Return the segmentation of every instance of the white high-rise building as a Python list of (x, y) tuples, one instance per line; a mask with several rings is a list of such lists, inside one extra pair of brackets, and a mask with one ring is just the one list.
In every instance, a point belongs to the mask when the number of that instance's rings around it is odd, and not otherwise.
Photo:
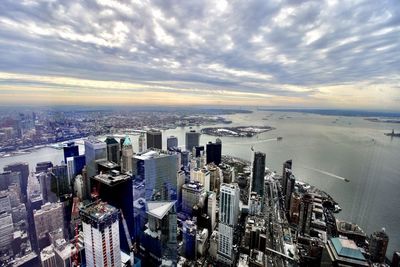
[(231, 184), (227, 184), (223, 183), (220, 189), (220, 194), (219, 227), (218, 259), (219, 261), (229, 265), (233, 264), (232, 263), (233, 253), (232, 249), (233, 245), (233, 239), (234, 227), (238, 221), (239, 211), (239, 205), (240, 189), (236, 183)]
[(207, 169), (203, 168), (202, 169), (196, 168), (190, 170), (190, 181), (196, 181), (201, 183), (204, 187), (206, 191), (210, 191), (210, 173)]
[(102, 202), (95, 202), (86, 206), (80, 210), (80, 214), (82, 221), (86, 262), (87, 266), (95, 267), (114, 266), (121, 266), (120, 240), (119, 233), (119, 226), (118, 222), (119, 214), (118, 210), (112, 206)]
[(208, 202), (207, 200), (208, 205), (207, 210), (207, 215), (210, 216), (211, 220), (211, 224), (212, 230), (215, 229), (216, 223), (216, 193), (214, 192), (210, 192), (208, 196)]
[(67, 170), (68, 180), (70, 184), (72, 180), (73, 180), (75, 172), (75, 170), (74, 157), (69, 157), (67, 158), (66, 159)]

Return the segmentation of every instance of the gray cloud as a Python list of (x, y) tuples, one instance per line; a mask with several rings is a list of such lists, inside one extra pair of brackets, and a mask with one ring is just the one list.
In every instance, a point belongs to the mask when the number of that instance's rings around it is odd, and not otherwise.
[[(0, 71), (30, 74), (75, 77), (97, 80), (114, 80), (132, 82), (182, 82), (177, 87), (197, 84), (196, 88), (201, 88), (260, 93), (279, 96), (309, 97), (319, 92), (316, 86), (364, 81), (387, 75), (396, 75), (400, 67), (399, 43), (400, 39), (400, 5), (396, 0), (372, 1), (311, 1), (264, 1), (260, 0), (244, 1), (116, 1), (94, 0), (86, 1), (64, 0), (19, 1), (3, 0), (0, 5)], [(301, 86), (309, 89), (298, 91), (285, 88), (279, 84)]]

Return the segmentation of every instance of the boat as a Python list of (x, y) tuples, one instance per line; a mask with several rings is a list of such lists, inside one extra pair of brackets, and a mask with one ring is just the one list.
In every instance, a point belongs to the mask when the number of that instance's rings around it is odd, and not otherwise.
[(281, 141), (283, 138), (284, 137), (277, 137), (277, 141)]
[(385, 133), (386, 136), (396, 137), (400, 137), (400, 133), (395, 133), (394, 130), (393, 128), (391, 133)]
[(346, 178), (344, 179), (346, 182), (350, 182), (350, 180)]

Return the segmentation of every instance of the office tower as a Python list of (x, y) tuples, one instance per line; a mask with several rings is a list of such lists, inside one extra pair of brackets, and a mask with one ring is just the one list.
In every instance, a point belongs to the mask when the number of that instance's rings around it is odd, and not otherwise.
[(82, 155), (74, 157), (74, 173), (75, 175), (82, 174), (83, 168), (85, 167), (86, 163), (86, 159), (85, 155)]
[(186, 177), (186, 175), (184, 171), (183, 170), (179, 170), (177, 173), (177, 198), (178, 202), (177, 203), (178, 207), (177, 208), (179, 212), (181, 210), (182, 200), (182, 188), (185, 183)]
[(64, 163), (68, 162), (67, 161), (67, 158), (72, 157), (79, 156), (79, 149), (78, 145), (77, 145), (73, 142), (69, 142), (63, 147)]
[(393, 254), (391, 265), (391, 267), (400, 267), (400, 251), (395, 251)]
[(73, 180), (75, 176), (75, 174), (74, 157), (68, 157), (65, 162), (67, 166), (67, 174), (69, 182), (71, 183), (72, 179)]
[(208, 164), (212, 162), (218, 165), (221, 163), (222, 144), (221, 139), (217, 138), (215, 143), (209, 142), (206, 146), (206, 163)]
[(189, 165), (189, 160), (190, 154), (189, 156), (189, 151), (181, 151), (181, 159), (182, 165), (184, 169), (187, 169)]
[(204, 202), (207, 196), (207, 192), (205, 190), (204, 186), (198, 182), (196, 182), (192, 181), (182, 186), (182, 212), (187, 213), (185, 214), (192, 215), (193, 213), (193, 207), (196, 205), (204, 205)]
[(219, 190), (220, 182), (223, 176), (221, 169), (213, 163), (211, 163), (207, 165), (207, 169), (209, 170), (210, 174), (210, 191), (218, 192)]
[(186, 132), (185, 147), (187, 151), (192, 151), (193, 148), (197, 146), (199, 146), (200, 137), (200, 133), (196, 132), (195, 130), (191, 130), (188, 132)]
[(284, 196), (285, 197), (287, 185), (287, 180), (288, 180), (291, 173), (292, 167), (292, 160), (287, 160), (283, 165), (282, 176), (281, 185), (282, 189), (282, 193)]
[(216, 193), (214, 192), (210, 192), (208, 193), (207, 206), (207, 215), (210, 216), (211, 222), (211, 226), (212, 230), (215, 229), (216, 223), (216, 214), (217, 206)]
[[(39, 181), (40, 183), (40, 189), (42, 196), (43, 201), (44, 203), (49, 202), (53, 203), (57, 202), (58, 198), (57, 193), (57, 181), (52, 179), (52, 177), (51, 172), (41, 172), (35, 175)], [(52, 182), (54, 183), (52, 187)]]
[(369, 241), (369, 251), (371, 255), (371, 259), (373, 262), (382, 263), (385, 261), (387, 248), (389, 240), (389, 238), (385, 231), (385, 227), (384, 229), (383, 227), (381, 231), (377, 231), (372, 234)]
[(330, 238), (324, 247), (326, 248), (322, 254), (322, 259), (321, 266), (354, 266), (361, 267), (366, 266), (364, 267), (370, 266), (364, 256), (361, 249), (358, 247), (354, 241), (346, 238), (337, 237), (335, 238)]
[(204, 187), (206, 191), (210, 191), (210, 173), (207, 169), (203, 168), (202, 169), (196, 168), (190, 170), (190, 181), (196, 181), (201, 183)]
[[(109, 204), (121, 211), (125, 219), (129, 229), (129, 233), (134, 233), (133, 204), (133, 190), (132, 177), (129, 175), (120, 173), (114, 169), (110, 174), (106, 173), (95, 175), (97, 176), (92, 177), (91, 182), (92, 186), (95, 188), (98, 195), (96, 197)], [(122, 238), (120, 244), (122, 250), (129, 254), (129, 247), (126, 238)], [(120, 236), (125, 237), (123, 225), (120, 219), (119, 226)]]
[(143, 254), (143, 259), (145, 259), (144, 266), (159, 266), (161, 263), (161, 258), (171, 261), (173, 266), (177, 266), (177, 219), (175, 207), (176, 201), (146, 201), (147, 208), (146, 211), (148, 218), (148, 222), (144, 231), (141, 245), (144, 249)]
[(294, 193), (295, 182), (296, 180), (294, 175), (293, 174), (292, 175), (290, 170), (290, 173), (290, 174), (287, 180), (286, 185), (285, 192), (285, 196), (284, 201), (285, 199), (285, 208), (287, 212), (288, 214), (290, 210), (290, 202), (293, 191)]
[(81, 208), (79, 212), (82, 222), (86, 262), (86, 266), (121, 266), (120, 242), (119, 227), (118, 221), (119, 219), (119, 213), (116, 208), (103, 202), (94, 202), (82, 208)]
[(264, 195), (264, 184), (265, 170), (265, 166), (266, 154), (261, 152), (255, 152), (253, 162), (252, 175), (251, 192), (255, 192), (261, 197), (265, 196)]
[(172, 150), (170, 149), (178, 148), (178, 140), (176, 136), (169, 136), (167, 139), (167, 150)]
[(304, 235), (309, 235), (310, 233), (310, 229), (312, 213), (312, 196), (309, 194), (304, 194), (302, 198), (300, 205), (300, 210), (299, 221), (298, 230), (299, 234)]
[(187, 259), (191, 260), (195, 260), (196, 258), (196, 236), (197, 228), (196, 223), (190, 220), (187, 220), (183, 222), (182, 232), (183, 230), (183, 253)]
[(49, 168), (49, 172), (51, 176), (51, 191), (55, 193), (57, 196), (59, 198), (72, 193), (71, 183), (69, 179), (68, 178), (67, 165), (64, 164), (62, 165), (53, 166), (50, 170)]
[(204, 154), (204, 146), (194, 146), (193, 149), (193, 157), (198, 158), (203, 156)]
[(35, 228), (35, 232), (37, 240), (38, 248), (41, 249), (49, 245), (50, 245), (49, 234), (50, 232), (61, 229), (64, 231), (64, 219), (63, 204), (59, 202), (57, 203), (47, 203), (41, 206), (41, 209), (33, 211), (34, 224)]
[(20, 172), (16, 172), (6, 171), (2, 173), (0, 173), (0, 190), (7, 190), (8, 188), (11, 184), (15, 184), (19, 186), (20, 188), (20, 184), (21, 176)]
[(154, 151), (150, 150), (142, 154), (137, 154), (133, 156), (133, 175), (136, 182), (140, 182), (141, 181), (145, 183), (145, 191), (144, 196), (146, 200), (177, 200), (177, 181), (176, 177), (177, 173), (177, 155), (173, 154), (166, 154), (160, 151)]
[(259, 195), (255, 192), (251, 192), (249, 200), (249, 215), (260, 215), (261, 209), (262, 200)]
[(104, 143), (105, 141), (107, 148), (107, 160), (118, 164), (120, 163), (120, 146), (118, 142), (114, 137), (110, 136), (109, 136), (105, 139)]
[(218, 261), (226, 264), (231, 265), (233, 261), (233, 240), (234, 228), (237, 223), (239, 214), (239, 207), (240, 189), (236, 183), (231, 184), (227, 184), (223, 183), (220, 188), (220, 192), (219, 227)]
[(121, 166), (121, 170), (124, 172), (128, 172), (132, 171), (132, 163), (133, 149), (131, 139), (130, 140), (129, 136), (126, 136), (123, 144), (122, 145), (122, 149)]
[(11, 248), (13, 240), (13, 236), (14, 228), (11, 213), (7, 212), (2, 212), (4, 213), (0, 213), (0, 251), (2, 254), (8, 252)]
[(147, 149), (146, 146), (146, 138), (144, 133), (140, 133), (140, 135), (138, 139), (138, 149), (139, 151), (137, 152), (141, 153), (143, 152)]
[(57, 265), (56, 259), (53, 246), (49, 246), (47, 247), (46, 247), (40, 252), (41, 264), (42, 267), (56, 267)]
[(147, 149), (155, 148), (156, 149), (162, 149), (162, 135), (161, 131), (155, 130), (149, 130), (151, 131), (147, 131), (146, 135), (147, 145)]
[(301, 201), (301, 197), (298, 192), (293, 192), (291, 196), (290, 206), (289, 215), (290, 222), (296, 224), (296, 226), (299, 222), (300, 208)]
[(29, 167), (28, 163), (22, 162), (18, 162), (20, 163), (15, 163), (7, 165), (3, 168), (4, 171), (19, 172), (20, 172), (21, 177), (21, 181), (20, 185), (21, 191), (23, 198), (23, 202), (25, 203), (27, 199), (27, 188), (29, 172)]
[(88, 177), (92, 177), (97, 174), (98, 168), (98, 163), (102, 161), (106, 161), (107, 159), (107, 150), (106, 143), (102, 142), (98, 140), (93, 137), (92, 137), (90, 138), (89, 138), (84, 141), (85, 149), (86, 164), (87, 172)]
[(36, 173), (45, 172), (47, 172), (49, 168), (52, 168), (53, 167), (53, 163), (50, 161), (45, 161), (43, 162), (38, 162), (36, 165)]

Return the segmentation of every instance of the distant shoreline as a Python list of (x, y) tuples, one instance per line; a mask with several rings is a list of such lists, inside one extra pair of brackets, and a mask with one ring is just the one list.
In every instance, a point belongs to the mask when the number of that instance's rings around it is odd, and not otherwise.
[(333, 116), (357, 117), (380, 117), (395, 118), (399, 118), (399, 122), (400, 120), (400, 112), (395, 112), (373, 111), (351, 110), (345, 110), (323, 109), (274, 109), (262, 108), (258, 108), (259, 111), (283, 112), (305, 113), (322, 115)]

